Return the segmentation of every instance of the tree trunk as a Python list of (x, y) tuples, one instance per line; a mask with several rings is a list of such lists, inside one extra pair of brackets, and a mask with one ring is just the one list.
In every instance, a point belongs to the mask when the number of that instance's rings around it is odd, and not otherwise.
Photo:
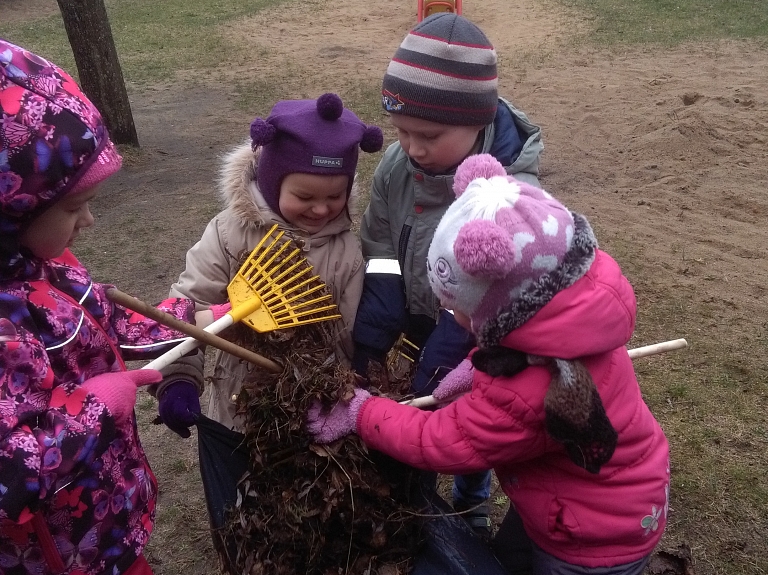
[(105, 6), (103, 0), (57, 0), (76, 64), (82, 89), (101, 112), (113, 142), (121, 144), (139, 145), (130, 105)]

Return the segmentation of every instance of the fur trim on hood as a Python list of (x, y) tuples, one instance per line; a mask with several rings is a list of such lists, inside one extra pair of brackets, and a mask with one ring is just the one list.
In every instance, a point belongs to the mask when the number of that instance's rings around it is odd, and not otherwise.
[[(256, 179), (257, 168), (260, 156), (260, 149), (252, 150), (250, 142), (245, 142), (224, 155), (219, 177), (219, 190), (227, 208), (231, 209), (234, 215), (246, 225), (262, 226), (268, 223), (282, 222), (283, 220), (269, 208), (258, 190)], [(347, 205), (347, 214), (350, 220), (357, 214), (357, 207), (360, 197), (359, 186), (355, 179)]]

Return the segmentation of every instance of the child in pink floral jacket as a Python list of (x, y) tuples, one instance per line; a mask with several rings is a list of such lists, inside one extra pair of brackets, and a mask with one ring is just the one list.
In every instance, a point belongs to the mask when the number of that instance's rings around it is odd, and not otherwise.
[[(138, 386), (160, 381), (160, 373), (153, 370), (126, 371), (124, 360), (162, 353), (171, 341), (183, 336), (109, 302), (103, 286), (92, 281), (87, 271), (67, 249), (82, 229), (94, 223), (87, 202), (95, 196), (97, 184), (119, 169), (122, 161), (107, 134), (101, 116), (68, 74), (48, 61), (0, 39), (0, 291), (0, 572), (6, 575), (88, 574), (131, 575), (152, 573), (141, 553), (153, 527), (157, 485), (138, 438), (133, 408)], [(178, 299), (165, 301), (164, 309), (179, 318), (193, 321), (194, 307), (190, 300)]]

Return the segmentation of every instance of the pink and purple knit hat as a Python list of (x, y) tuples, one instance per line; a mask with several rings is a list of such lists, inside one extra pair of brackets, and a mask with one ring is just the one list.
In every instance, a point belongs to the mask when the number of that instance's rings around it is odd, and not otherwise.
[(514, 179), (492, 155), (484, 154), (468, 157), (458, 168), (454, 181), (454, 190), (458, 198), (447, 211), (438, 226), (428, 253), (429, 277), (433, 290), (444, 305), (468, 315), (481, 345), (496, 345), (508, 333), (528, 320), (558, 292), (571, 285), (586, 273), (594, 259), (596, 241), (586, 218), (571, 212), (545, 191)]
[(110, 140), (100, 113), (69, 75), (56, 65), (16, 45), (0, 40), (0, 192), (0, 238), (5, 246), (12, 245), (18, 235), (29, 223), (68, 193), (81, 191), (98, 183), (120, 169), (122, 159)]

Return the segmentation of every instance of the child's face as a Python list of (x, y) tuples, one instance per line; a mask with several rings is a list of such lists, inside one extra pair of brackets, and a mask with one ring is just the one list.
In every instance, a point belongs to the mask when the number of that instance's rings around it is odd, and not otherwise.
[(88, 202), (95, 197), (98, 190), (96, 186), (82, 191), (67, 195), (35, 219), (27, 229), (21, 234), (20, 241), (21, 245), (27, 248), (36, 256), (42, 259), (50, 259), (58, 257), (74, 242), (81, 230), (89, 227), (94, 223), (94, 219), (90, 211)]
[(470, 154), (475, 146), (479, 133), (485, 126), (453, 126), (402, 115), (392, 114), (390, 118), (392, 124), (397, 129), (398, 139), (405, 153), (427, 171), (436, 174), (443, 173), (456, 166)]
[(319, 231), (329, 222), (336, 218), (346, 206), (348, 177), (344, 175), (322, 175), (298, 173), (293, 173), (286, 176), (281, 183), (279, 199), (279, 208), (286, 221), (310, 233), (315, 233)]

